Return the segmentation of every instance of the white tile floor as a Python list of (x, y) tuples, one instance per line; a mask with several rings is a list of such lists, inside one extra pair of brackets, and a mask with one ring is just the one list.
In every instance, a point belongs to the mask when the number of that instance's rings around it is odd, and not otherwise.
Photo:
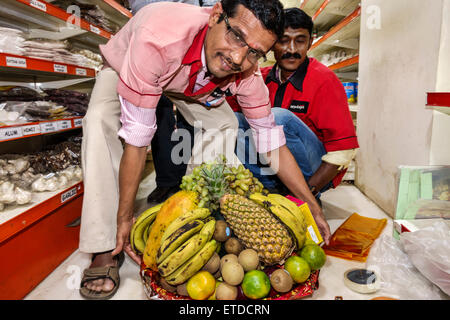
[[(393, 229), (392, 219), (388, 216), (377, 206), (359, 191), (355, 186), (342, 185), (336, 189), (329, 191), (322, 196), (324, 212), (333, 233), (354, 211), (363, 216), (380, 219), (385, 218), (389, 220), (382, 234), (392, 235)], [(25, 299), (34, 300), (52, 299), (75, 300), (84, 299), (79, 295), (78, 287), (82, 270), (88, 266), (90, 261), (90, 256), (77, 250), (70, 256), (52, 273), (33, 290)], [(322, 300), (328, 300), (340, 295), (345, 300), (367, 300), (377, 296), (377, 293), (371, 294), (360, 294), (352, 291), (343, 284), (343, 275), (349, 268), (364, 267), (364, 263), (349, 261), (329, 256), (325, 265), (320, 271), (319, 282), (319, 288), (312, 296), (305, 299)], [(139, 275), (139, 267), (127, 256), (124, 264), (120, 270), (121, 282), (119, 290), (112, 299), (119, 300), (147, 300)], [(154, 172), (145, 179), (138, 193), (138, 213), (146, 208), (146, 197), (155, 186), (154, 179)]]

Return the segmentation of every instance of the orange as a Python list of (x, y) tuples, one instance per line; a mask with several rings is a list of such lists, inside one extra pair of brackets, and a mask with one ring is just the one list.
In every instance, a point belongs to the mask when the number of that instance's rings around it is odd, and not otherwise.
[(306, 245), (300, 252), (300, 256), (307, 261), (307, 262), (312, 270), (317, 270), (319, 269), (325, 264), (326, 260), (326, 255), (324, 251), (320, 246), (316, 245)]
[(300, 283), (304, 282), (309, 278), (311, 271), (310, 267), (306, 260), (301, 257), (295, 255), (290, 257), (286, 260), (286, 261), (284, 265), (285, 270), (288, 271), (295, 283)]
[(216, 281), (214, 277), (207, 271), (200, 271), (193, 276), (188, 280), (186, 288), (190, 298), (197, 300), (205, 300), (215, 292), (216, 285)]
[(270, 281), (269, 277), (262, 271), (258, 270), (253, 270), (246, 273), (243, 280), (241, 285), (243, 292), (245, 296), (251, 299), (259, 299), (263, 298), (269, 294), (271, 288)]

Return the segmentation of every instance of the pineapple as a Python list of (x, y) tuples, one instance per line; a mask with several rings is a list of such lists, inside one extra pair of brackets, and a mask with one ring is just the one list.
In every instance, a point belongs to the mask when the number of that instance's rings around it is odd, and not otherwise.
[(225, 157), (221, 154), (215, 161), (201, 164), (201, 165), (193, 169), (192, 174), (183, 176), (180, 188), (183, 190), (198, 192), (200, 200), (198, 206), (207, 208), (213, 212), (219, 209), (219, 201), (222, 196), (229, 193), (234, 194), (248, 195), (255, 192), (262, 192), (266, 191), (264, 187), (252, 173), (241, 164), (237, 167), (231, 167), (227, 166)]
[(260, 259), (264, 264), (269, 265), (280, 263), (291, 254), (295, 247), (295, 242), (284, 224), (279, 221), (274, 215), (261, 206), (243, 196), (236, 194), (226, 194), (221, 198), (220, 203), (221, 212), (225, 219), (241, 242), (248, 248), (254, 249), (257, 252)]

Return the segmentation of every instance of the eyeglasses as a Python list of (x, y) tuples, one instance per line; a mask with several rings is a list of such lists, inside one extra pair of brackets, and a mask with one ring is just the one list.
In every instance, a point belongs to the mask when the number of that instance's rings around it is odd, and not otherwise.
[(265, 63), (267, 60), (266, 56), (264, 53), (249, 46), (246, 42), (242, 37), (239, 32), (234, 29), (229, 23), (227, 15), (223, 12), (223, 16), (227, 29), (225, 36), (230, 45), (234, 47), (240, 47), (238, 48), (248, 47), (247, 56), (246, 56), (249, 61), (254, 64), (260, 59), (262, 58)]

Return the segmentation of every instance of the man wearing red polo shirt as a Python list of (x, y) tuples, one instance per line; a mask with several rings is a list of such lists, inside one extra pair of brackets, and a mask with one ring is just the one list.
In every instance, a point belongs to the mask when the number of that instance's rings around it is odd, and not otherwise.
[[(358, 144), (355, 130), (348, 106), (347, 98), (343, 85), (332, 71), (315, 59), (306, 57), (312, 42), (313, 21), (308, 15), (298, 8), (285, 9), (285, 31), (283, 37), (279, 38), (273, 48), (276, 61), (275, 66), (261, 69), (262, 73), (269, 91), (272, 108), (277, 125), (283, 125), (287, 145), (300, 167), (314, 195), (319, 198), (321, 193), (332, 187), (336, 187), (341, 181), (349, 164), (355, 155)], [(280, 180), (269, 172), (261, 163), (252, 160), (256, 159), (256, 152), (251, 139), (245, 139), (244, 132), (250, 128), (242, 113), (235, 112), (239, 122), (240, 132), (238, 136), (237, 153), (238, 157), (268, 189), (275, 188), (279, 190), (285, 189)], [(233, 97), (228, 101), (235, 111), (239, 111), (239, 107)]]

